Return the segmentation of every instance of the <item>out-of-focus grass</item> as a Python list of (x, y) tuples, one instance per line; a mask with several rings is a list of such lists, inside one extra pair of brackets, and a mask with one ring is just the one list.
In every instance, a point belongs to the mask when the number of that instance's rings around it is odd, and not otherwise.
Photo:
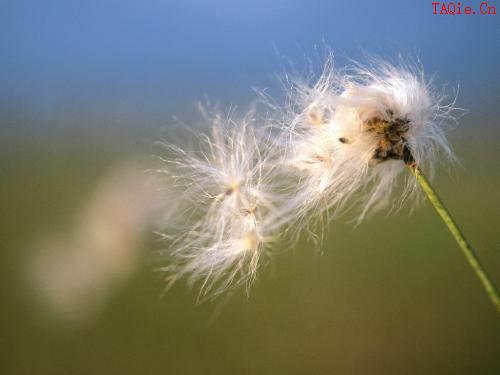
[[(23, 264), (37, 238), (51, 231), (65, 231), (99, 179), (117, 162), (129, 156), (123, 149), (89, 145), (75, 147), (18, 146), (5, 148), (1, 156), (1, 239), (2, 291), (0, 369), (3, 374), (259, 374), (423, 374), (496, 374), (500, 372), (500, 321), (462, 255), (431, 206), (425, 204), (410, 216), (404, 211), (392, 216), (378, 215), (355, 229), (343, 219), (330, 227), (322, 255), (314, 251), (311, 245), (301, 242), (297, 248), (277, 257), (271, 266), (263, 271), (248, 300), (241, 291), (227, 302), (216, 319), (212, 319), (222, 301), (194, 306), (195, 292), (189, 292), (184, 284), (177, 285), (163, 298), (159, 298), (163, 285), (147, 264), (122, 288), (116, 292), (101, 313), (92, 320), (76, 326), (50, 318), (35, 301), (25, 278)], [(497, 159), (498, 139), (492, 126), (479, 137), (464, 130), (454, 143), (463, 165), (450, 174), (437, 177), (436, 187), (496, 282), (500, 286), (500, 206), (500, 178)]]

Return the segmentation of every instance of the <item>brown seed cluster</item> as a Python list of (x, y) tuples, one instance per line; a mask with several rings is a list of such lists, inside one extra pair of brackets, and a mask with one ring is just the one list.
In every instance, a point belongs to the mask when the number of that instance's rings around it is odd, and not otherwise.
[(370, 133), (374, 134), (377, 139), (377, 147), (372, 158), (377, 162), (381, 162), (392, 159), (399, 160), (403, 160), (408, 163), (412, 159), (406, 142), (405, 135), (410, 127), (410, 121), (407, 119), (395, 118), (392, 111), (387, 111), (388, 120), (377, 117), (370, 119), (363, 124), (363, 130)]

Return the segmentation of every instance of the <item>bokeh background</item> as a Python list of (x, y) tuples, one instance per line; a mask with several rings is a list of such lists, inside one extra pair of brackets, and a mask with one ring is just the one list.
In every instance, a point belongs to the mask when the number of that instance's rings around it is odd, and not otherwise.
[[(164, 285), (145, 255), (132, 259), (135, 266), (115, 266), (114, 257), (105, 259), (117, 281), (97, 308), (79, 317), (49, 309), (44, 303), (33, 266), (49, 236), (65, 235), (81, 220), (108, 211), (84, 208), (91, 202), (100, 202), (102, 181), (127, 160), (145, 160), (155, 152), (152, 142), (171, 135), (174, 115), (188, 122), (194, 117), (195, 103), (207, 97), (225, 106), (247, 106), (255, 97), (252, 86), (280, 94), (276, 78), (291, 62), (298, 70), (328, 46), (334, 51), (338, 64), (368, 54), (420, 56), (429, 74), (436, 73), (436, 83), (459, 89), (457, 105), (469, 110), (450, 138), (462, 163), (450, 173), (442, 168), (435, 185), (476, 249), (496, 283), (500, 286), (500, 133), (499, 16), (433, 16), (431, 1), (411, 1), (159, 0), (50, 0), (44, 1), (0, 0), (0, 230), (1, 246), (0, 373), (5, 374), (363, 374), (500, 374), (500, 320), (455, 244), (429, 205), (422, 205), (412, 216), (405, 209), (391, 217), (380, 214), (356, 228), (341, 219), (329, 229), (322, 254), (305, 242), (278, 258), (262, 272), (248, 299), (242, 291), (229, 299), (195, 306), (196, 293), (181, 283), (160, 299)], [(72, 245), (91, 247), (85, 236), (60, 247), (59, 255), (79, 253)], [(161, 244), (149, 238), (138, 246), (144, 255)], [(81, 311), (85, 310), (93, 295), (81, 299)], [(68, 285), (79, 275), (69, 268)], [(64, 263), (48, 271), (49, 276), (66, 267)], [(75, 260), (86, 269), (100, 270)], [(89, 294), (100, 292), (90, 284)]]

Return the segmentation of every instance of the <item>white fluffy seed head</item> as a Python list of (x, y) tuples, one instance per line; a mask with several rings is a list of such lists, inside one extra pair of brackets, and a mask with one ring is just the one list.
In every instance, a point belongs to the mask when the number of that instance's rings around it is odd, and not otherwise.
[(349, 76), (336, 73), (330, 59), (317, 82), (306, 85), (300, 81), (292, 86), (291, 101), (284, 109), (287, 114), (279, 116), (284, 119), (279, 125), (282, 131), (281, 143), (285, 156), (284, 166), (295, 175), (297, 190), (295, 196), (296, 222), (308, 225), (326, 212), (336, 214), (358, 202), (362, 203), (358, 209), (358, 220), (362, 219), (366, 213), (389, 206), (397, 207), (413, 192), (416, 185), (408, 173), (404, 191), (399, 198), (390, 193), (396, 186), (409, 156), (432, 176), (436, 164), (442, 160), (453, 160), (453, 154), (445, 135), (447, 128), (454, 120), (452, 113), (455, 109), (453, 103), (444, 106), (445, 96), (434, 89), (431, 82), (425, 79), (422, 69), (418, 65), (406, 63), (397, 66), (386, 63), (376, 63), (368, 68), (357, 66)]
[(183, 217), (183, 224), (175, 228), (173, 240), (168, 250), (173, 262), (165, 269), (171, 282), (186, 276), (191, 284), (201, 282), (200, 299), (213, 297), (228, 289), (244, 284), (249, 287), (254, 280), (262, 258), (270, 254), (272, 239), (281, 223), (279, 206), (281, 199), (271, 180), (274, 165), (270, 163), (272, 148), (268, 148), (268, 140), (258, 131), (252, 112), (237, 120), (232, 113), (224, 117), (219, 113), (210, 113), (204, 110), (205, 118), (212, 126), (210, 135), (199, 134), (199, 149), (187, 151), (177, 146), (167, 145), (168, 154), (160, 171), (169, 175), (185, 208), (179, 215)]

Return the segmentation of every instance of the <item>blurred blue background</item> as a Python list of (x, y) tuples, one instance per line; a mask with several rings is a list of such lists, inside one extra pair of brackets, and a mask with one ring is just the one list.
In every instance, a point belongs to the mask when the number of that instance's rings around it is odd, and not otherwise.
[[(500, 374), (500, 321), (460, 253), (429, 205), (421, 206), (412, 217), (405, 212), (386, 218), (383, 214), (353, 230), (352, 225), (341, 221), (331, 228), (323, 256), (314, 252), (306, 242), (281, 257), (263, 273), (249, 300), (241, 293), (226, 303), (215, 321), (211, 319), (219, 304), (193, 305), (196, 294), (180, 284), (162, 299), (157, 299), (163, 287), (145, 264), (111, 299), (101, 313), (85, 324), (75, 326), (47, 317), (32, 297), (23, 266), (32, 244), (49, 232), (65, 232), (98, 183), (120, 161), (152, 154), (151, 141), (168, 135), (173, 116), (189, 121), (195, 110), (194, 104), (205, 97), (229, 105), (245, 106), (255, 99), (254, 86), (281, 95), (276, 77), (292, 63), (300, 72), (309, 57), (315, 60), (330, 46), (340, 67), (350, 58), (363, 60), (363, 53), (395, 57), (397, 53), (420, 57), (429, 75), (436, 74), (437, 83), (460, 89), (457, 104), (469, 112), (451, 138), (461, 162), (451, 175), (441, 170), (435, 184), (478, 252), (496, 283), (500, 285), (500, 174), (499, 167), (500, 32), (498, 16), (433, 16), (432, 1), (345, 1), (129, 0), (47, 1), (0, 0), (0, 175), (2, 293), (0, 371), (4, 374), (124, 374), (128, 373), (227, 374), (423, 374)], [(146, 250), (159, 244), (144, 244)]]
[(193, 103), (206, 95), (227, 104), (246, 104), (254, 97), (250, 87), (268, 88), (277, 85), (273, 75), (282, 72), (285, 58), (299, 65), (314, 54), (315, 46), (327, 45), (332, 48), (340, 65), (348, 58), (361, 58), (363, 52), (393, 56), (399, 52), (421, 58), (430, 74), (437, 73), (441, 81), (461, 88), (460, 101), (468, 106), (498, 103), (499, 26), (497, 16), (434, 16), (431, 1), (308, 1), (233, 1), (229, 0), (199, 1), (146, 0), (142, 1), (31, 1), (18, 0), (0, 2), (0, 93), (2, 113), (15, 119), (2, 126), (2, 132), (29, 137), (70, 135), (80, 127), (78, 134), (122, 134), (124, 129), (133, 134), (152, 134), (175, 113), (181, 117), (193, 110)]

